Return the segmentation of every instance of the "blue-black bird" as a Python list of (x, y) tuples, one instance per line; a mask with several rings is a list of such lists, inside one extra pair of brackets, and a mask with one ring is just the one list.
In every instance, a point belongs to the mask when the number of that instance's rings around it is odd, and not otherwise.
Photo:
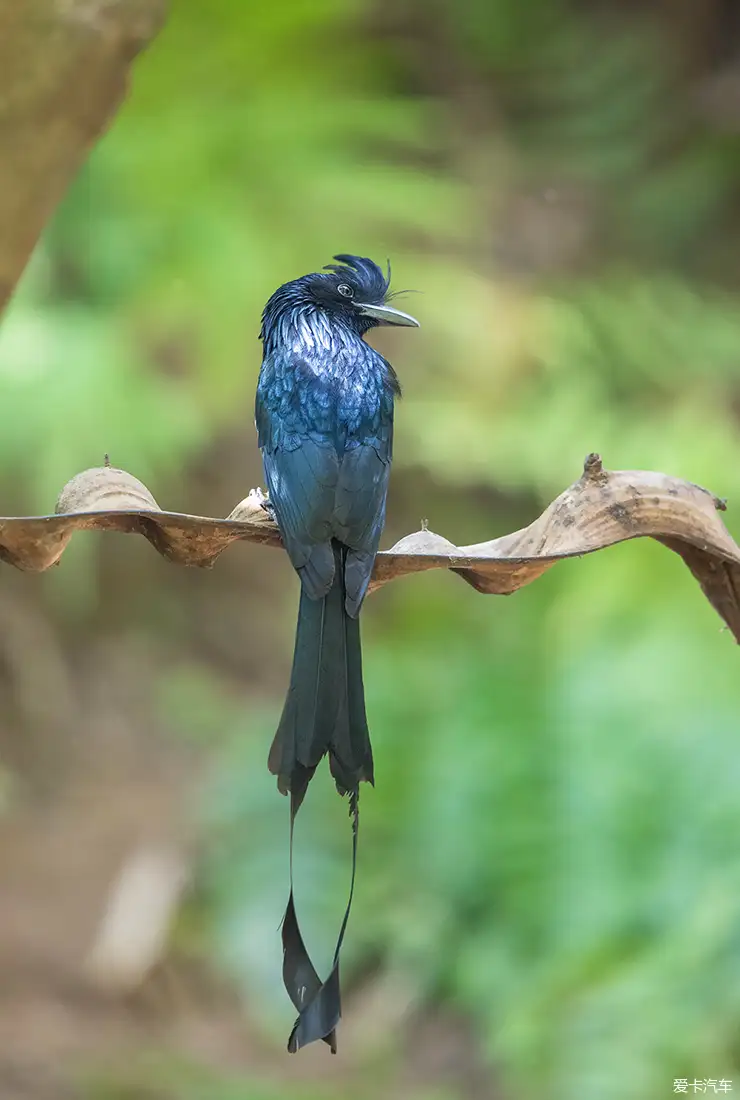
[[(256, 398), (256, 423), (270, 503), (291, 562), (302, 582), (293, 663), (288, 693), (267, 762), (281, 791), (291, 796), (291, 846), (293, 821), (314, 771), (325, 754), (340, 794), (349, 794), (353, 826), (353, 882), (359, 782), (373, 782), (373, 760), (365, 709), (358, 616), (367, 590), (384, 522), (392, 453), (394, 401), (401, 393), (396, 373), (388, 361), (363, 339), (377, 325), (419, 326), (415, 319), (389, 304), (390, 268), (387, 275), (370, 259), (341, 254), (321, 272), (307, 275), (282, 285), (269, 300), (262, 315), (263, 358)], [(344, 917), (331, 976), (322, 984), (309, 958), (298, 928), (291, 891), (283, 925), (284, 983), (299, 1014), (287, 1047), (291, 1052), (316, 1039), (323, 1039), (336, 1051), (335, 1028), (340, 1016), (338, 957), (350, 907)]]

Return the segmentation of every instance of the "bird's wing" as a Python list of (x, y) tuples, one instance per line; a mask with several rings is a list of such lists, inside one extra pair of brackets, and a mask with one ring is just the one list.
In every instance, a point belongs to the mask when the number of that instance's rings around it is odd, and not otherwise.
[(330, 544), (332, 536), (332, 518), (340, 462), (334, 444), (320, 434), (309, 430), (304, 413), (292, 390), (271, 385), (269, 376), (258, 388), (255, 417), (269, 496), (290, 560), (300, 576), (307, 594), (314, 599), (327, 594), (334, 576), (334, 560)]
[(345, 567), (346, 605), (348, 613), (353, 616), (358, 613), (366, 592), (385, 519), (386, 501), (392, 454), (393, 418), (392, 401), (390, 397), (381, 407), (370, 432), (364, 432), (362, 442), (351, 441), (340, 462), (335, 498), (333, 522), (336, 536), (350, 548)]

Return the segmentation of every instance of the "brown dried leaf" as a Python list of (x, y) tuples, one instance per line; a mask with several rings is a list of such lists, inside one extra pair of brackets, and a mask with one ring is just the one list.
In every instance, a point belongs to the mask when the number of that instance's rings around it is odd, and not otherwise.
[[(370, 590), (397, 577), (434, 568), (449, 568), (482, 593), (509, 594), (536, 579), (559, 559), (583, 555), (635, 537), (650, 536), (682, 556), (706, 595), (740, 642), (740, 550), (717, 515), (725, 504), (699, 486), (658, 472), (604, 470), (598, 455), (588, 456), (582, 477), (565, 491), (527, 528), (486, 542), (460, 547), (426, 529), (405, 537), (391, 549), (378, 554)], [(224, 520), (161, 511), (146, 487), (129, 473), (108, 466), (84, 471), (64, 487), (54, 516), (0, 519), (0, 559), (26, 571), (42, 571), (58, 561), (75, 529), (115, 530), (143, 534), (164, 558), (184, 565), (210, 566), (233, 541), (244, 540), (276, 546), (282, 545), (277, 527), (261, 504), (265, 499), (260, 489), (253, 490)]]

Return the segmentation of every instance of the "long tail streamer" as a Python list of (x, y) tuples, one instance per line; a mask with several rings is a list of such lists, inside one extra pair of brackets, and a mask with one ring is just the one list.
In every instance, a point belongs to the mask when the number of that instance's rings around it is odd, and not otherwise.
[(340, 953), (350, 913), (355, 886), (359, 817), (359, 788), (349, 790), (349, 814), (352, 820), (352, 861), (350, 891), (335, 950), (331, 972), (325, 982), (321, 981), (308, 953), (298, 923), (295, 906), (293, 878), (293, 844), (295, 820), (303, 800), (314, 769), (305, 769), (300, 783), (293, 782), (290, 797), (290, 893), (282, 925), (283, 961), (283, 978), (286, 989), (298, 1013), (287, 1044), (288, 1052), (295, 1053), (305, 1045), (320, 1039), (329, 1045), (333, 1055), (337, 1051), (336, 1028), (341, 1017), (341, 1002), (339, 973)]

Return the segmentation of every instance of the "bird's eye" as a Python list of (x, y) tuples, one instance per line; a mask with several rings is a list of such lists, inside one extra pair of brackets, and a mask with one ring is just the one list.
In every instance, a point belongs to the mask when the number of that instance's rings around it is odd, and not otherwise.
[(354, 291), (352, 287), (347, 284), (340, 284), (337, 286), (337, 290), (340, 295), (346, 298), (354, 298)]

